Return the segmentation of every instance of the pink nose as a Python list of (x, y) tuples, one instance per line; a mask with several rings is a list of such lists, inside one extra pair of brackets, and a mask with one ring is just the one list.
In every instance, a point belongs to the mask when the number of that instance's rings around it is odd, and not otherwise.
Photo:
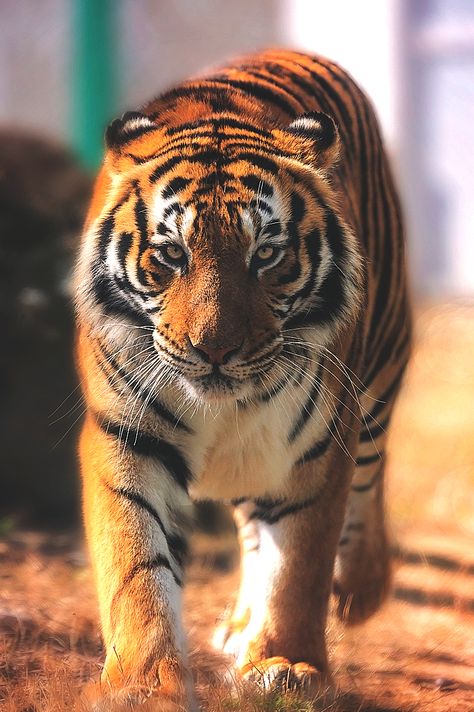
[(191, 341), (194, 348), (200, 353), (204, 360), (212, 364), (219, 365), (226, 363), (229, 359), (231, 355), (239, 350), (241, 345), (235, 347), (235, 346), (216, 348), (204, 343), (197, 343), (195, 344)]

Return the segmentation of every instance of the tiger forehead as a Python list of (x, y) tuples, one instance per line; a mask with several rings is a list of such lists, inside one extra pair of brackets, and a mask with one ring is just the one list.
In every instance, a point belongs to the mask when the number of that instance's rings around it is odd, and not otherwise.
[(173, 175), (157, 186), (153, 199), (151, 212), (157, 235), (181, 240), (190, 243), (194, 238), (212, 235), (221, 239), (237, 237), (246, 242), (254, 240), (261, 229), (267, 224), (283, 217), (282, 200), (278, 188), (267, 179), (253, 172), (247, 172), (241, 175), (230, 174), (217, 176), (214, 172), (209, 172), (204, 175), (198, 176)]

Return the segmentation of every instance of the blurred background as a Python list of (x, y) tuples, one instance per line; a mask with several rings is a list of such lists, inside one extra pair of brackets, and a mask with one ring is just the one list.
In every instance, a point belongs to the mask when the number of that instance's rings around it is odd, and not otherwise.
[[(6, 529), (15, 522), (44, 522), (61, 527), (77, 519), (76, 440), (82, 409), (72, 367), (72, 334), (68, 276), (94, 173), (101, 159), (103, 129), (111, 119), (190, 75), (237, 54), (277, 44), (323, 54), (345, 66), (371, 97), (379, 116), (405, 208), (409, 245), (409, 260), (417, 320), (418, 348), (408, 380), (411, 389), (400, 407), (393, 471), (404, 483), (396, 486), (397, 519), (411, 521), (415, 499), (428, 519), (439, 516), (473, 532), (474, 435), (473, 372), (474, 219), (472, 210), (474, 179), (474, 9), (473, 0), (334, 0), (325, 3), (314, 0), (71, 0), (2, 0), (0, 7), (0, 311), (2, 327), (0, 354), (0, 442), (2, 454), (2, 527)], [(439, 446), (434, 462), (425, 459), (434, 442)]]

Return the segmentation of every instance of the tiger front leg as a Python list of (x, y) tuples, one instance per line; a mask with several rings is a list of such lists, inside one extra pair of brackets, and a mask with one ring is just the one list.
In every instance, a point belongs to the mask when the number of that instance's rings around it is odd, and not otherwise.
[(184, 705), (187, 710), (195, 709), (191, 677), (187, 667), (185, 643), (181, 620), (181, 591), (183, 576), (183, 560), (186, 548), (185, 533), (190, 521), (191, 505), (187, 495), (164, 464), (137, 452), (137, 444), (127, 449), (119, 436), (89, 415), (81, 437), (80, 455), (84, 486), (84, 510), (87, 538), (92, 558), (98, 595), (102, 630), (106, 648), (106, 656), (100, 687), (112, 700), (134, 704), (150, 694), (164, 703)]
[[(259, 536), (259, 564), (252, 595), (247, 590), (247, 598), (252, 601), (248, 625), (240, 635), (236, 663), (244, 676), (268, 686), (280, 686), (301, 689), (309, 698), (330, 687), (331, 677), (328, 663), (325, 634), (328, 603), (332, 585), (332, 574), (351, 473), (350, 463), (345, 463), (338, 476), (327, 475), (314, 494), (305, 493), (299, 500), (256, 501), (252, 512), (248, 514), (252, 521), (258, 522)], [(304, 481), (306, 465), (298, 471), (299, 481)]]
[(261, 569), (260, 558), (260, 546), (259, 523), (252, 517), (255, 507), (253, 501), (244, 500), (234, 504), (234, 517), (238, 534), (240, 553), (240, 584), (238, 596), (231, 616), (227, 618), (219, 625), (214, 633), (212, 640), (213, 647), (233, 657), (237, 657), (241, 642), (242, 636), (249, 622), (253, 598), (254, 600), (256, 582), (259, 578)]

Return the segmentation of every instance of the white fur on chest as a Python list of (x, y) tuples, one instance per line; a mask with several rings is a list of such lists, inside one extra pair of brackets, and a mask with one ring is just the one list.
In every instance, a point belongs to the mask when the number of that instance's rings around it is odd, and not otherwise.
[(227, 500), (242, 497), (257, 497), (276, 493), (283, 489), (292, 465), (292, 460), (287, 443), (288, 425), (288, 414), (281, 409), (265, 406), (239, 409), (233, 403), (214, 415), (208, 413), (192, 423), (195, 433), (189, 442), (188, 457), (192, 464), (194, 481), (189, 493), (196, 499), (208, 499)]

